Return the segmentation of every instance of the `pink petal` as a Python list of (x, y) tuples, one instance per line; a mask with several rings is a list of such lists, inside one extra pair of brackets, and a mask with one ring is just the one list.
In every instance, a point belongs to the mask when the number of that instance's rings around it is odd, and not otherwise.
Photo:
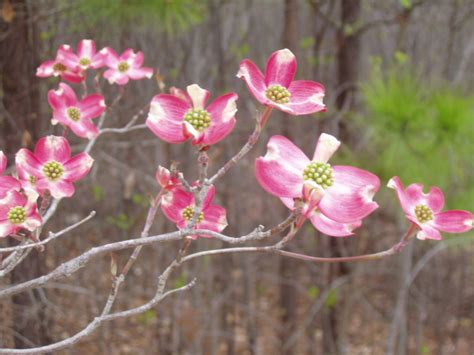
[(13, 191), (11, 190), (19, 191), (21, 188), (21, 183), (16, 178), (8, 176), (0, 176), (0, 199), (4, 198), (8, 192)]
[(150, 107), (150, 111), (147, 118), (146, 124), (155, 135), (167, 142), (172, 143), (180, 143), (186, 141), (187, 137), (183, 135), (183, 122), (185, 113), (191, 108), (188, 103), (172, 95), (161, 94), (153, 98)]
[(81, 112), (81, 118), (87, 118), (89, 119), (99, 117), (106, 109), (105, 101), (103, 96), (99, 94), (92, 94), (83, 99), (77, 106)]
[(423, 200), (423, 195), (422, 191), (424, 186), (420, 184), (414, 184), (410, 185), (410, 189), (405, 189), (401, 180), (399, 177), (395, 176), (389, 180), (387, 186), (396, 190), (400, 203), (402, 208), (406, 214), (414, 216), (414, 209), (416, 205), (422, 204)]
[(319, 83), (311, 81), (293, 81), (288, 89), (291, 94), (290, 101), (289, 103), (284, 105), (285, 107), (290, 108), (288, 112), (294, 115), (305, 115), (327, 110), (323, 100), (325, 90), (323, 85)]
[(426, 224), (421, 225), (421, 229), (417, 234), (417, 238), (421, 240), (430, 239), (436, 240), (440, 240), (443, 238), (442, 237), (439, 231), (435, 228), (429, 224), (424, 223)]
[(179, 98), (188, 103), (190, 107), (192, 106), (192, 102), (190, 97), (189, 96), (185, 91), (175, 87), (171, 87), (169, 90), (169, 92), (170, 94)]
[(0, 238), (9, 236), (10, 235), (16, 233), (16, 230), (17, 232), (19, 228), (11, 223), (9, 220), (0, 220)]
[(193, 108), (196, 109), (204, 109), (206, 103), (210, 96), (210, 92), (206, 90), (201, 88), (200, 86), (196, 84), (192, 84), (192, 85), (187, 86), (187, 92), (193, 104)]
[(78, 101), (75, 93), (73, 89), (68, 85), (64, 83), (59, 83), (59, 89), (55, 90), (50, 90), (48, 94), (48, 100), (53, 109), (57, 110), (61, 110), (66, 107), (76, 106)]
[(313, 157), (313, 161), (327, 163), (332, 156), (337, 150), (340, 146), (341, 142), (331, 135), (323, 133), (319, 136), (318, 140)]
[(194, 128), (189, 122), (185, 121), (183, 121), (183, 136), (188, 138), (192, 138), (192, 144), (195, 145), (199, 145), (202, 143), (204, 136), (204, 132), (201, 132)]
[(54, 66), (56, 63), (57, 62), (53, 60), (49, 60), (44, 62), (37, 68), (36, 75), (36, 76), (41, 77), (49, 77), (54, 75), (56, 76), (57, 75), (54, 70)]
[(74, 70), (78, 68), (79, 64), (79, 57), (70, 50), (64, 50), (63, 48), (59, 48), (57, 53), (56, 62), (59, 62), (63, 64), (68, 68)]
[(105, 71), (103, 75), (105, 79), (109, 80), (109, 84), (113, 84), (115, 83), (119, 85), (123, 85), (127, 84), (129, 80), (129, 76), (115, 69), (109, 69)]
[(241, 62), (237, 77), (243, 79), (247, 85), (249, 89), (258, 101), (263, 104), (268, 104), (272, 102), (266, 97), (266, 92), (267, 88), (264, 77), (262, 73), (258, 67), (250, 60), (246, 59)]
[(304, 180), (303, 175), (303, 171), (310, 162), (304, 153), (288, 139), (282, 136), (273, 136), (267, 145), (267, 152), (265, 156), (261, 157), (256, 160), (256, 173), (257, 179), (266, 191), (279, 197), (301, 197), (303, 184)]
[(92, 166), (94, 161), (90, 155), (84, 152), (75, 156), (64, 164), (65, 171), (63, 177), (66, 180), (74, 182), (83, 178), (88, 174)]
[(160, 165), (159, 165), (156, 172), (155, 177), (157, 181), (161, 187), (167, 187), (169, 184), (171, 180), (171, 171), (166, 168)]
[[(120, 61), (118, 54), (112, 48), (108, 47), (105, 48), (101, 50), (101, 52), (104, 56), (105, 64), (110, 68), (116, 69)], [(105, 78), (105, 74), (104, 72), (104, 76)]]
[(75, 190), (74, 186), (71, 182), (64, 180), (51, 181), (46, 179), (40, 179), (37, 183), (37, 190), (42, 191), (49, 190), (50, 194), (55, 198), (59, 199), (60, 198), (73, 196)]
[(211, 126), (205, 131), (202, 143), (206, 145), (211, 145), (220, 141), (230, 134), (236, 124), (235, 113), (237, 112), (236, 101), (238, 99), (238, 95), (234, 93), (230, 93), (222, 96), (217, 99), (207, 107), (207, 111), (210, 113), (212, 121)]
[(282, 86), (288, 88), (293, 80), (297, 69), (297, 62), (296, 58), (292, 52), (288, 49), (283, 49), (273, 53), (270, 57), (267, 63), (265, 75), (265, 82), (268, 87), (272, 85), (277, 84)]
[(310, 218), (311, 222), (316, 229), (322, 233), (332, 237), (344, 237), (354, 235), (353, 230), (361, 226), (363, 221), (358, 221), (351, 223), (340, 223), (333, 220), (325, 216), (319, 211), (315, 211)]
[(96, 52), (96, 45), (94, 41), (89, 39), (84, 39), (79, 42), (78, 49), (78, 55), (80, 59), (85, 58), (92, 59), (94, 56)]
[(202, 205), (202, 210), (206, 209), (211, 203), (213, 200), (215, 196), (216, 191), (214, 185), (211, 185), (209, 188), (205, 198)]
[(48, 162), (53, 160), (58, 162), (63, 163), (69, 160), (71, 153), (70, 146), (66, 138), (63, 137), (50, 135), (42, 138), (38, 141), (35, 147), (35, 155), (39, 162), (44, 163)]
[(105, 61), (106, 55), (103, 51), (101, 51), (97, 53), (91, 58), (90, 68), (95, 69), (97, 69), (102, 67), (105, 65)]
[(166, 217), (175, 223), (178, 223), (184, 220), (183, 213), (184, 209), (190, 206), (194, 205), (194, 197), (192, 193), (187, 192), (180, 188), (174, 188), (164, 195), (161, 201), (161, 208)]
[(471, 212), (462, 210), (452, 210), (435, 214), (433, 223), (435, 228), (444, 232), (453, 233), (461, 233), (469, 231), (472, 229), (474, 216)]
[[(228, 224), (227, 225), (226, 213), (226, 209), (220, 206), (216, 205), (210, 205), (203, 211), (204, 217), (203, 221), (197, 225), (196, 229), (205, 229), (217, 232), (220, 232), (226, 228)], [(206, 237), (206, 235), (198, 235), (201, 237)]]
[(89, 119), (84, 118), (77, 122), (76, 122), (69, 120), (68, 122), (64, 122), (62, 119), (58, 121), (71, 128), (72, 131), (78, 136), (84, 138), (91, 139), (99, 135), (99, 133), (100, 133), (98, 129), (90, 119)]
[[(126, 61), (131, 64), (134, 64), (138, 57), (140, 53), (141, 53), (141, 59), (143, 62), (143, 54), (144, 53), (139, 52), (135, 53), (132, 48), (127, 48), (121, 55), (119, 61)], [(139, 60), (140, 60), (140, 58), (137, 59)]]
[(43, 167), (36, 157), (32, 152), (27, 149), (23, 148), (18, 151), (15, 157), (15, 162), (17, 166), (17, 170), (22, 169), (26, 171), (29, 174), (36, 177), (43, 177)]
[(427, 204), (432, 210), (432, 211), (436, 213), (441, 211), (444, 207), (445, 201), (444, 193), (443, 192), (440, 188), (436, 187), (432, 187), (429, 192), (428, 194), (423, 194), (426, 199)]
[(43, 220), (41, 216), (37, 211), (36, 208), (28, 217), (26, 221), (20, 225), (22, 226), (22, 227), (30, 231), (34, 231), (35, 230), (43, 224)]
[(78, 72), (67, 70), (66, 71), (61, 73), (61, 76), (63, 79), (73, 83), (81, 83), (85, 78), (82, 72)]
[(4, 151), (0, 151), (0, 174), (3, 174), (6, 169), (8, 160), (7, 159), (6, 155), (2, 152)]
[(139, 80), (144, 78), (148, 78), (148, 79), (152, 78), (153, 74), (153, 68), (144, 67), (142, 68), (131, 68), (126, 72), (129, 77), (134, 80)]
[(132, 61), (132, 66), (135, 68), (139, 68), (143, 65), (144, 61), (144, 56), (143, 52), (139, 51), (134, 56), (130, 58), (131, 63)]
[(378, 204), (371, 200), (380, 187), (380, 180), (376, 175), (364, 170), (349, 166), (333, 166), (334, 176), (334, 184), (327, 189), (325, 195), (320, 202), (319, 208), (324, 215), (333, 220), (342, 223), (350, 223), (361, 220), (378, 208)]

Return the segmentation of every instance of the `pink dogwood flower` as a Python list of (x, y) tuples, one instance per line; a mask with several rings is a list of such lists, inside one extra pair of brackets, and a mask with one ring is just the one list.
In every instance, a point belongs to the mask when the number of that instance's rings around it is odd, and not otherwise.
[(8, 162), (8, 161), (3, 151), (0, 151), (0, 199), (4, 198), (8, 192), (14, 190), (18, 191), (21, 189), (21, 185), (19, 181), (15, 178), (10, 176), (5, 176), (3, 175), (6, 169)]
[[(314, 182), (312, 181), (305, 181), (303, 185), (302, 200), (302, 209), (301, 214), (309, 220), (317, 230), (326, 235), (333, 237), (344, 237), (354, 235), (353, 231), (362, 225), (362, 221), (361, 220), (350, 223), (343, 223), (337, 222), (327, 217), (317, 209), (320, 200), (324, 194), (324, 189)], [(296, 207), (295, 199), (291, 198), (281, 197), (280, 199), (290, 210), (294, 210)]]
[(67, 67), (72, 68), (78, 70), (97, 69), (103, 67), (105, 64), (105, 57), (108, 51), (105, 48), (98, 52), (97, 53), (95, 41), (88, 39), (84, 39), (79, 42), (77, 49), (77, 54), (75, 53), (69, 48), (69, 50), (64, 50), (63, 48), (59, 48), (58, 55), (61, 60)]
[(93, 163), (93, 159), (85, 152), (79, 154), (71, 158), (71, 151), (69, 143), (64, 137), (54, 136), (51, 135), (40, 139), (36, 145), (34, 153), (24, 148), (19, 151), (16, 155), (16, 164), (18, 170), (28, 174), (28, 179), (41, 195), (47, 190), (54, 198), (71, 197), (74, 193), (75, 189), (73, 183), (85, 177), (89, 172)]
[(49, 77), (53, 76), (57, 77), (59, 76), (64, 79), (73, 83), (79, 83), (83, 81), (84, 77), (82, 70), (79, 68), (66, 66), (65, 57), (66, 54), (72, 54), (72, 48), (68, 45), (62, 45), (59, 49), (56, 56), (55, 60), (49, 60), (44, 62), (38, 67), (36, 72), (36, 76), (41, 77)]
[[(175, 223), (179, 229), (183, 229), (193, 219), (195, 206), (195, 201), (194, 194), (186, 191), (181, 187), (178, 186), (172, 189), (162, 198), (161, 205), (162, 210), (166, 217)], [(221, 232), (227, 226), (226, 213), (226, 209), (218, 205), (211, 204), (215, 194), (215, 190), (214, 186), (211, 186), (202, 204), (202, 210), (198, 218), (195, 229), (205, 229), (217, 232)], [(206, 235), (198, 235), (190, 237), (195, 240), (198, 237), (210, 237)]]
[(33, 231), (42, 224), (42, 219), (37, 210), (36, 198), (30, 198), (26, 195), (17, 191), (12, 190), (2, 200), (0, 204), (0, 237), (5, 237), (18, 232), (23, 229)]
[(164, 167), (160, 165), (157, 169), (155, 176), (156, 179), (158, 183), (162, 188), (166, 190), (170, 190), (177, 186), (180, 186), (181, 184), (178, 178), (173, 176), (172, 177), (171, 171)]
[(323, 85), (317, 82), (302, 80), (294, 80), (297, 69), (297, 60), (293, 53), (288, 49), (283, 49), (273, 53), (268, 60), (265, 72), (265, 76), (251, 60), (246, 59), (241, 62), (237, 77), (242, 78), (246, 83), (251, 92), (259, 102), (265, 105), (274, 107), (291, 115), (304, 115), (327, 110), (323, 100), (325, 89)]
[(153, 74), (153, 69), (148, 67), (142, 67), (144, 60), (144, 54), (140, 51), (136, 53), (131, 49), (127, 49), (120, 57), (112, 48), (106, 48), (105, 63), (109, 69), (104, 72), (104, 77), (112, 84), (124, 85), (128, 83), (130, 79), (135, 80), (146, 78), (150, 79)]
[(59, 122), (65, 126), (70, 128), (74, 133), (80, 137), (90, 139), (96, 137), (100, 132), (90, 119), (98, 117), (106, 110), (105, 100), (103, 96), (99, 94), (94, 94), (90, 95), (79, 101), (72, 87), (60, 82), (58, 90), (50, 90), (48, 94), (48, 100), (50, 105), (53, 109), (53, 116), (52, 123), (56, 124)]
[(146, 124), (154, 134), (163, 140), (169, 143), (181, 143), (191, 138), (193, 145), (209, 146), (217, 143), (229, 135), (233, 129), (236, 123), (235, 114), (237, 111), (236, 102), (238, 95), (234, 93), (229, 93), (219, 97), (206, 107), (206, 103), (210, 96), (210, 92), (200, 87), (196, 83), (187, 87), (187, 92), (174, 88), (171, 91), (172, 94), (162, 94), (155, 96), (152, 100)]
[(423, 193), (423, 185), (418, 183), (412, 184), (405, 189), (399, 177), (394, 177), (388, 182), (387, 186), (396, 190), (401, 206), (405, 213), (406, 217), (420, 229), (417, 235), (417, 239), (431, 239), (438, 240), (442, 239), (440, 231), (450, 233), (461, 233), (466, 232), (472, 229), (474, 216), (471, 212), (462, 210), (454, 210), (441, 212), (444, 207), (445, 201), (444, 194), (440, 188), (432, 186), (428, 194)]
[(330, 219), (340, 223), (354, 223), (363, 219), (375, 210), (379, 205), (371, 199), (380, 187), (380, 179), (370, 172), (351, 166), (332, 166), (327, 162), (341, 144), (334, 136), (322, 133), (319, 139), (311, 161), (304, 153), (287, 138), (282, 136), (273, 136), (268, 143), (266, 155), (256, 160), (256, 177), (263, 188), (270, 193), (279, 197), (302, 198), (303, 185), (307, 181), (313, 181), (323, 190), (319, 201), (317, 205), (320, 212)]

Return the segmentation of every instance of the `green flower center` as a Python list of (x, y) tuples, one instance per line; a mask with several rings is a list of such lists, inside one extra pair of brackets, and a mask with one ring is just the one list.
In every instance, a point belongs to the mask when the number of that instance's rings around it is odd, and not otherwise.
[(316, 162), (311, 162), (305, 169), (303, 173), (304, 180), (311, 180), (315, 182), (325, 189), (333, 185), (334, 181), (333, 174), (333, 170), (330, 164), (326, 163)]
[(67, 110), (68, 117), (72, 120), (76, 122), (80, 120), (81, 118), (81, 112), (78, 108), (74, 107), (69, 107)]
[(432, 220), (433, 218), (433, 212), (428, 206), (424, 205), (417, 205), (415, 208), (415, 215), (417, 219), (420, 223), (425, 223)]
[(281, 104), (285, 104), (289, 102), (290, 101), (291, 93), (284, 87), (280, 85), (272, 85), (266, 90), (266, 94), (267, 98), (277, 103)]
[(87, 66), (91, 64), (91, 60), (89, 58), (83, 57), (85, 58), (81, 58), (79, 62), (81, 64), (79, 65), (86, 66)]
[(48, 179), (53, 181), (57, 180), (63, 175), (64, 171), (64, 166), (60, 163), (56, 161), (50, 161), (43, 166), (43, 171), (46, 176)]
[(10, 209), (8, 213), (8, 219), (11, 223), (16, 224), (20, 224), (26, 221), (27, 217), (26, 209), (24, 207), (18, 206)]
[[(185, 208), (182, 215), (183, 215), (183, 218), (187, 221), (191, 221), (194, 215), (194, 208), (193, 206), (189, 206)], [(202, 222), (204, 218), (204, 213), (202, 212), (200, 212), (197, 222), (198, 224)]]
[(118, 70), (123, 73), (124, 72), (128, 71), (130, 68), (130, 64), (129, 66), (128, 62), (123, 61), (125, 62), (120, 62), (118, 66)]
[(195, 129), (201, 132), (202, 131), (209, 127), (211, 123), (211, 117), (209, 113), (205, 110), (203, 109), (191, 109), (184, 115), (184, 120), (191, 124)]
[(67, 67), (64, 64), (60, 63), (55, 63), (53, 66), (53, 70), (58, 72), (62, 72), (66, 71)]
[(31, 175), (29, 177), (29, 182), (33, 185), (35, 185), (37, 181), (37, 178), (35, 176)]

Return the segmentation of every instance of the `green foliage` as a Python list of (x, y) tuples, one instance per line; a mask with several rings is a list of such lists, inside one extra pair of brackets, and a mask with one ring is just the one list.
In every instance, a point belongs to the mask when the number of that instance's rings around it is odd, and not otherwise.
[(313, 285), (308, 288), (308, 295), (312, 300), (316, 300), (319, 297), (320, 293), (320, 289), (316, 286)]
[(174, 288), (179, 288), (184, 287), (187, 283), (187, 277), (185, 272), (182, 272), (175, 281), (173, 287)]
[(184, 30), (203, 21), (205, 12), (205, 1), (201, 0), (83, 0), (80, 4), (80, 8), (86, 15), (89, 23), (102, 23), (105, 21), (109, 23), (134, 25), (135, 27), (146, 26), (154, 26), (158, 30), (173, 33), (177, 31)]
[(92, 191), (94, 198), (95, 201), (97, 202), (101, 202), (105, 197), (105, 192), (101, 185), (93, 185), (92, 187)]
[(128, 216), (124, 213), (120, 213), (118, 216), (112, 217), (111, 216), (106, 219), (107, 222), (123, 230), (127, 230), (131, 228), (133, 224), (133, 220)]
[(339, 293), (338, 289), (334, 289), (330, 290), (325, 301), (325, 307), (328, 309), (334, 309), (337, 305), (339, 298)]
[(411, 0), (399, 0), (402, 7), (406, 9), (407, 9), (411, 8), (412, 4)]
[(445, 191), (449, 202), (456, 204), (456, 208), (473, 209), (474, 187), (472, 183), (474, 172), (474, 162), (472, 158), (474, 150), (474, 127), (472, 120), (474, 113), (474, 97), (452, 88), (445, 84), (435, 85), (414, 75), (407, 67), (399, 65), (384, 76), (377, 67), (371, 79), (365, 86), (363, 92), (368, 108), (368, 115), (361, 118), (361, 123), (370, 127), (370, 139), (372, 146), (366, 157), (373, 169), (386, 180), (395, 175), (399, 175), (407, 185), (413, 182), (423, 182), (426, 186), (439, 186)]
[(138, 321), (144, 325), (150, 325), (157, 317), (157, 313), (155, 310), (151, 309), (139, 315), (138, 319), (140, 320)]

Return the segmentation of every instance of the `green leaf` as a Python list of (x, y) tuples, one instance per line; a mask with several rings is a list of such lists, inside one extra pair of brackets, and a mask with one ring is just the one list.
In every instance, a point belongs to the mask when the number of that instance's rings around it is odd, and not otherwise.
[(320, 291), (318, 287), (313, 285), (314, 286), (309, 287), (308, 291), (308, 295), (312, 300), (316, 300), (319, 297)]
[(411, 0), (399, 0), (402, 7), (406, 9), (412, 8), (411, 7), (412, 5)]
[(337, 304), (338, 300), (339, 293), (338, 289), (333, 289), (331, 290), (330, 290), (326, 299), (325, 304), (326, 308), (331, 309), (335, 308)]

